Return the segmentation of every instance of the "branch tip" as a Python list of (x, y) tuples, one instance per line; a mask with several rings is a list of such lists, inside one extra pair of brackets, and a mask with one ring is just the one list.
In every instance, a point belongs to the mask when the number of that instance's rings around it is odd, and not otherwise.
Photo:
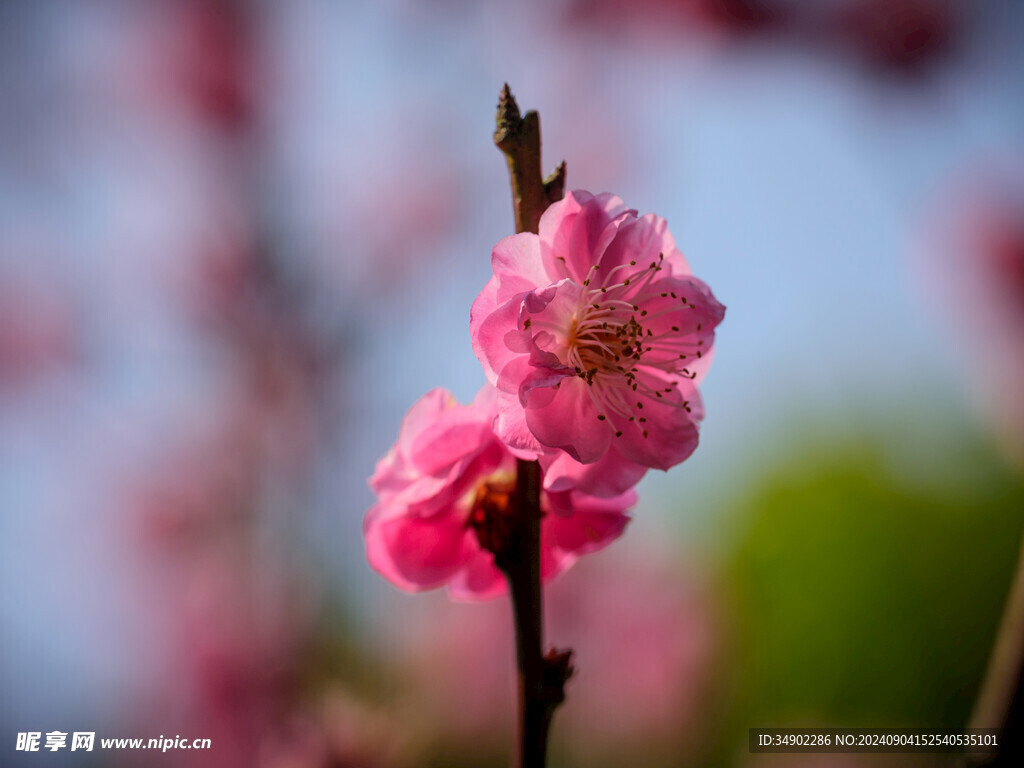
[(573, 651), (569, 649), (561, 649), (550, 648), (543, 658), (544, 665), (543, 674), (543, 697), (552, 709), (563, 702), (565, 698), (564, 686), (573, 673), (572, 658)]
[(513, 137), (520, 133), (521, 125), (523, 121), (519, 107), (507, 83), (505, 83), (499, 95), (496, 118), (496, 129), (494, 135), (494, 141), (500, 147)]
[(543, 181), (545, 194), (549, 204), (556, 202), (564, 197), (566, 178), (566, 162), (563, 160), (549, 176)]

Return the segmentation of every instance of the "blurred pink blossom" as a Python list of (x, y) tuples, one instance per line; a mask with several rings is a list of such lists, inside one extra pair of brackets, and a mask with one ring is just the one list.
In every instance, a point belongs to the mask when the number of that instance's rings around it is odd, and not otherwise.
[(953, 327), (971, 364), (968, 368), (977, 387), (978, 405), (1011, 457), (1024, 467), (1024, 285), (1024, 166), (1017, 159), (1000, 159), (997, 170), (975, 171), (951, 184), (943, 200), (934, 206), (924, 237), (924, 276), (942, 302), (938, 310), (942, 317), (954, 318)]
[(50, 281), (6, 271), (0, 275), (0, 395), (30, 386), (41, 377), (66, 367), (77, 357), (79, 342), (73, 308), (69, 297)]
[(654, 542), (636, 540), (632, 546), (592, 562), (583, 563), (575, 578), (557, 584), (547, 591), (549, 637), (572, 648), (581, 673), (572, 680), (566, 704), (558, 716), (565, 740), (582, 759), (581, 764), (624, 764), (628, 756), (642, 744), (653, 755), (661, 753), (674, 755), (668, 764), (677, 765), (679, 752), (699, 749), (707, 725), (714, 720), (716, 703), (713, 694), (720, 637), (717, 618), (693, 568), (680, 567), (680, 555)]
[(201, 735), (212, 740), (214, 749), (178, 757), (168, 752), (162, 764), (230, 767), (252, 765), (263, 735), (285, 717), (311, 624), (312, 590), (279, 541), (259, 541), (259, 478), (267, 472), (266, 458), (247, 435), (248, 424), (233, 409), (223, 409), (190, 438), (182, 437), (127, 487), (129, 520), (143, 536), (131, 542), (139, 548), (138, 579), (150, 583), (149, 601), (160, 610), (147, 620), (164, 647), (165, 680), (132, 715), (139, 729), (176, 727), (180, 732)]
[(587, 480), (601, 478), (603, 492), (620, 492), (633, 485), (646, 467), (667, 469), (687, 458), (696, 449), (703, 409), (696, 384), (710, 365), (714, 331), (726, 311), (703, 282), (693, 277), (664, 220), (652, 214), (640, 218), (617, 197), (575, 191), (547, 209), (540, 221), (539, 234), (523, 233), (501, 240), (492, 253), (493, 276), (473, 304), (470, 323), (474, 349), (487, 376), (499, 391), (495, 431), (517, 454), (528, 458), (561, 449), (579, 464), (603, 463), (599, 473), (588, 473), (585, 467), (565, 468), (565, 476), (584, 481), (580, 489), (594, 493)]
[(128, 98), (135, 109), (151, 110), (169, 120), (193, 122), (230, 136), (242, 134), (251, 126), (257, 107), (259, 66), (253, 31), (259, 20), (258, 8), (231, 0), (153, 0), (138, 14), (124, 14), (122, 46), (108, 53), (112, 60), (133, 65), (109, 71), (109, 78), (121, 89), (120, 98)]
[[(573, 647), (577, 672), (568, 680), (566, 701), (555, 716), (555, 747), (567, 765), (689, 765), (684, 757), (705, 747), (706, 726), (716, 718), (715, 684), (720, 641), (718, 620), (695, 573), (678, 565), (679, 554), (637, 539), (578, 564), (573, 573), (546, 588), (545, 620), (547, 637), (557, 646)], [(418, 615), (403, 619), (401, 633), (396, 634), (394, 652), (408, 680), (406, 708), (435, 739), (468, 744), (507, 741), (515, 704), (514, 645), (510, 631), (512, 611), (506, 602), (467, 607), (438, 599), (417, 604)]]
[[(379, 500), (368, 512), (363, 525), (369, 563), (396, 586), (412, 592), (446, 585), (456, 599), (483, 599), (505, 593), (507, 587), (503, 576), (494, 564), (493, 555), (482, 547), (476, 530), (499, 519), (507, 512), (516, 479), (516, 457), (498, 440), (492, 429), (495, 412), (495, 392), (485, 385), (472, 405), (460, 407), (446, 390), (434, 389), (414, 404), (404, 420), (396, 444), (378, 464), (370, 483)], [(624, 511), (637, 500), (632, 489), (612, 498), (596, 498), (574, 490), (542, 491), (541, 506), (545, 514), (541, 526), (541, 576), (546, 582), (568, 568), (580, 555), (601, 549), (621, 534), (629, 519)]]
[(264, 735), (257, 765), (261, 768), (385, 768), (409, 764), (404, 755), (409, 740), (387, 711), (372, 708), (343, 687), (333, 686), (287, 720), (281, 727)]
[(886, 71), (908, 73), (916, 72), (948, 52), (954, 39), (955, 20), (949, 0), (854, 0), (844, 4), (829, 21), (830, 37), (846, 44), (853, 54), (870, 64)]
[(642, 27), (661, 33), (708, 32), (725, 36), (738, 36), (772, 30), (784, 23), (792, 11), (786, 6), (766, 0), (642, 0), (638, 2), (623, 0), (574, 0), (568, 4), (567, 22), (596, 26), (621, 35), (623, 26)]

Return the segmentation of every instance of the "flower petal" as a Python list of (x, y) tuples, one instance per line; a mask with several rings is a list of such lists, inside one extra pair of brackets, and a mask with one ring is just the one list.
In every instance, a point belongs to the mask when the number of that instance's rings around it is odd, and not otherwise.
[(601, 512), (576, 510), (569, 518), (556, 515), (547, 515), (542, 522), (542, 537), (546, 538), (551, 549), (565, 553), (569, 553), (576, 557), (602, 549), (621, 535), (632, 518), (621, 512)]
[[(666, 470), (688, 458), (696, 448), (699, 440), (696, 413), (688, 412), (684, 406), (684, 396), (679, 389), (688, 384), (686, 401), (697, 400), (697, 391), (689, 381), (663, 392), (663, 398), (645, 397), (638, 401), (637, 415), (633, 421), (615, 413), (609, 417), (621, 435), (615, 438), (614, 445), (625, 459), (645, 466)], [(642, 385), (651, 390), (664, 389), (665, 380), (641, 373), (637, 378)]]
[(497, 297), (497, 279), (492, 277), (474, 301), (470, 313), (470, 331), (473, 351), (483, 367), (485, 375), (492, 384), (497, 382), (498, 372), (516, 356), (521, 353), (509, 347), (506, 337), (510, 330), (516, 329), (523, 293), (499, 304)]
[(588, 463), (596, 461), (604, 454), (611, 442), (612, 434), (607, 422), (598, 419), (598, 412), (588, 392), (588, 386), (583, 379), (573, 376), (563, 378), (554, 397), (549, 400), (535, 395), (536, 389), (530, 392), (525, 407), (526, 424), (537, 440), (543, 445), (564, 450), (577, 461)]
[(612, 241), (603, 252), (600, 258), (601, 273), (606, 274), (612, 268), (635, 261), (642, 268), (652, 262), (659, 263), (662, 255), (677, 268), (685, 268), (686, 264), (676, 247), (665, 220), (653, 214), (648, 214), (640, 218), (625, 218), (617, 229)]
[[(509, 393), (498, 389), (497, 410), (493, 423), (493, 430), (500, 440), (516, 457), (528, 460), (535, 460), (545, 449), (538, 441), (527, 425), (524, 410), (519, 401), (518, 393)], [(524, 359), (524, 365), (528, 365)]]
[(391, 582), (408, 591), (421, 591), (439, 586), (450, 580), (465, 564), (472, 554), (471, 542), (467, 538), (467, 528), (455, 515), (426, 518), (415, 516), (389, 514), (383, 505), (378, 504), (369, 510), (364, 521), (364, 535), (368, 560), (371, 566)]
[(544, 472), (544, 489), (555, 492), (575, 489), (583, 493), (605, 498), (617, 496), (636, 485), (647, 471), (647, 467), (625, 459), (615, 447), (613, 443), (604, 456), (595, 462), (583, 465), (564, 452), (557, 452), (540, 458)]
[(500, 303), (506, 301), (516, 294), (530, 291), (553, 282), (549, 277), (542, 262), (540, 239), (535, 233), (520, 233), (503, 239), (493, 248), (491, 261), (493, 273), (497, 283), (497, 298)]
[(508, 592), (507, 582), (500, 570), (494, 565), (493, 555), (478, 547), (464, 568), (454, 575), (448, 587), (449, 594), (453, 599), (461, 601), (482, 601), (503, 595)]

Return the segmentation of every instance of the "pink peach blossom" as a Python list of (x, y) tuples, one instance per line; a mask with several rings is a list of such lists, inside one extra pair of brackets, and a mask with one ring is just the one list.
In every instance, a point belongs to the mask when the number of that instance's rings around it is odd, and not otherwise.
[(617, 197), (576, 191), (549, 207), (540, 220), (539, 234), (524, 233), (503, 239), (492, 252), (493, 276), (473, 304), (470, 323), (474, 350), (499, 394), (495, 431), (517, 456), (546, 456), (549, 490), (572, 484), (591, 493), (611, 496), (633, 485), (648, 467), (667, 469), (687, 458), (696, 449), (703, 410), (696, 384), (710, 364), (714, 332), (725, 311), (703, 282), (693, 277), (664, 220), (652, 214), (639, 217)]
[[(544, 590), (545, 634), (554, 645), (572, 647), (578, 671), (568, 682), (567, 698), (555, 719), (563, 765), (597, 767), (634, 765), (649, 768), (696, 764), (695, 754), (706, 744), (721, 706), (721, 673), (728, 636), (700, 559), (674, 546), (649, 526), (610, 550), (577, 563), (571, 579), (558, 580)], [(494, 603), (470, 606), (425, 598), (399, 619), (390, 617), (385, 639), (405, 683), (406, 698), (399, 706), (420, 730), (420, 740), (451, 741), (466, 745), (507, 742), (514, 711), (516, 676), (508, 660), (515, 655), (515, 641), (509, 631), (508, 607)]]
[[(496, 403), (494, 388), (485, 385), (471, 406), (459, 406), (447, 390), (434, 389), (414, 404), (404, 420), (396, 444), (378, 464), (369, 482), (379, 500), (368, 512), (363, 525), (369, 564), (399, 588), (414, 592), (446, 585), (456, 599), (485, 599), (506, 592), (505, 580), (493, 561), (493, 555), (481, 547), (473, 524), (484, 516), (505, 513), (516, 481), (516, 458), (493, 433)], [(597, 498), (570, 488), (563, 482), (561, 491), (542, 491), (541, 577), (547, 581), (568, 568), (579, 556), (602, 548), (621, 534), (629, 519), (624, 511), (637, 501), (633, 490), (608, 498)]]
[(950, 339), (961, 346), (964, 370), (971, 380), (975, 405), (1011, 461), (1024, 469), (1024, 272), (1024, 167), (1016, 157), (996, 155), (994, 159), (979, 159), (969, 171), (958, 173), (928, 210), (921, 233), (920, 252), (923, 283), (928, 284), (937, 315), (947, 322)]

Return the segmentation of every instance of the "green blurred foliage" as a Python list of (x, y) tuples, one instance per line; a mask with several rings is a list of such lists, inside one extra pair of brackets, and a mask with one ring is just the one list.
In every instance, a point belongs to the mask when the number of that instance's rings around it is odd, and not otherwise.
[(956, 728), (965, 724), (983, 675), (1017, 557), (1024, 525), (1024, 486), (981, 441), (964, 434), (947, 434), (945, 450), (899, 456), (886, 437), (865, 438), (863, 430), (852, 442), (822, 435), (790, 440), (796, 447), (739, 500), (731, 514), (739, 532), (722, 569), (722, 596), (731, 607), (733, 644), (721, 671), (729, 702), (710, 765), (742, 763), (748, 728), (773, 725), (914, 726)]

